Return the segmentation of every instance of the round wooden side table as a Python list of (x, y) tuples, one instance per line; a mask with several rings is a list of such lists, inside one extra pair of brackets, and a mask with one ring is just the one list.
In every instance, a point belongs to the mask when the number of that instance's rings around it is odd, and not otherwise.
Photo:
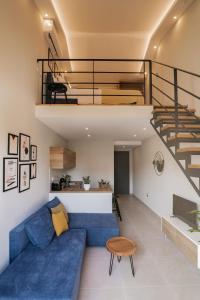
[(121, 236), (117, 237), (115, 237), (108, 240), (106, 244), (107, 251), (108, 250), (111, 254), (109, 270), (109, 275), (113, 274), (112, 273), (112, 270), (114, 258), (115, 254), (117, 256), (118, 262), (121, 262), (121, 257), (125, 256), (123, 257), (129, 256), (131, 267), (132, 273), (134, 277), (135, 275), (135, 274), (133, 262), (133, 254), (134, 256), (137, 248), (137, 247), (136, 243), (125, 237)]

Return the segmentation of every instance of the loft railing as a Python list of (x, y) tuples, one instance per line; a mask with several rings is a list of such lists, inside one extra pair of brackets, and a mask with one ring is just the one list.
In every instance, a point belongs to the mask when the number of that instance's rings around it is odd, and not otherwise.
[[(112, 102), (112, 104), (138, 104), (142, 105), (147, 104), (151, 104), (152, 94), (152, 64), (150, 60), (138, 59), (53, 59), (39, 59), (36, 61), (40, 64), (41, 70), (41, 104), (50, 103), (50, 104), (63, 102), (66, 103), (73, 103), (74, 98), (78, 100), (83, 97), (89, 99), (89, 104), (108, 104)], [(67, 87), (66, 96), (66, 100), (63, 94), (58, 92), (54, 98), (49, 88), (52, 83), (61, 83)], [(101, 98), (101, 102), (97, 100)], [(112, 98), (112, 101), (107, 99)]]
[[(183, 105), (196, 106), (194, 99), (200, 100), (200, 82), (195, 80), (200, 79), (200, 75), (183, 69), (174, 67), (160, 62), (143, 59), (60, 59), (37, 59), (41, 67), (41, 103), (45, 103), (46, 99), (46, 92), (48, 84), (47, 77), (49, 73), (61, 78), (61, 82), (77, 90), (90, 90), (91, 93), (73, 93), (73, 95), (66, 93), (70, 97), (92, 97), (92, 104), (95, 104), (95, 97), (124, 97), (131, 98), (134, 103), (134, 98), (140, 94), (129, 93), (121, 93), (121, 91), (140, 91), (141, 95), (144, 99), (144, 104), (151, 104), (163, 107), (167, 105), (174, 105), (175, 111), (171, 114), (175, 117), (177, 126), (179, 122), (178, 117), (178, 108), (185, 106)], [(96, 94), (98, 89), (104, 92), (109, 88), (116, 93)]]

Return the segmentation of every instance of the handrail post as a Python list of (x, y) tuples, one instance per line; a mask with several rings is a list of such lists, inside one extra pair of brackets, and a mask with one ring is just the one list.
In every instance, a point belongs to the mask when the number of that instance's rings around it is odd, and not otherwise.
[(151, 106), (152, 104), (152, 62), (150, 59), (149, 64), (149, 100)]
[(43, 105), (43, 92), (44, 78), (43, 80), (44, 72), (44, 62), (42, 59), (42, 80), (41, 93), (41, 99)]
[[(179, 121), (178, 116), (178, 105), (179, 107), (178, 100), (178, 81), (177, 70), (178, 69), (174, 68), (174, 97), (175, 103), (174, 101), (175, 105), (175, 137), (177, 138), (178, 130)], [(177, 151), (177, 139), (176, 140), (176, 144), (175, 147)]]
[(93, 62), (93, 104), (95, 104), (94, 97), (94, 59)]
[(146, 83), (145, 68), (145, 62), (143, 62), (143, 67), (144, 65), (143, 70), (143, 76), (144, 86), (143, 84), (144, 88), (143, 92), (144, 98), (144, 104), (148, 104), (146, 102)]

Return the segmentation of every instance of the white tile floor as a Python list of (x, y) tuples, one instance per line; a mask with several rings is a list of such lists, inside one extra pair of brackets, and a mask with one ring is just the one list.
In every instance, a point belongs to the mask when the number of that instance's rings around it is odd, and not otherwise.
[(165, 240), (163, 235), (160, 231), (160, 220), (146, 207), (132, 196), (123, 196), (119, 201), (123, 219), (120, 223), (121, 230), (121, 234), (135, 240), (138, 245), (138, 251), (134, 258), (135, 274), (135, 279), (132, 275), (128, 258), (123, 258), (121, 262), (114, 261), (113, 271), (111, 277), (108, 274), (110, 256), (105, 248), (87, 248), (84, 263), (81, 281), (79, 300), (161, 300), (200, 300), (200, 272), (188, 262), (185, 258), (169, 240)]

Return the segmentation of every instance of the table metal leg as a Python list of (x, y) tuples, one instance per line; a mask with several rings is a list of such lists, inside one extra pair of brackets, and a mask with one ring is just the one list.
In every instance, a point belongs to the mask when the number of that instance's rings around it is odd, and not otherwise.
[(133, 276), (135, 276), (135, 274), (133, 262), (133, 256), (129, 256), (130, 260), (131, 268)]
[(114, 258), (114, 254), (111, 253), (110, 264), (109, 271), (109, 275), (111, 275), (112, 271), (113, 264)]

